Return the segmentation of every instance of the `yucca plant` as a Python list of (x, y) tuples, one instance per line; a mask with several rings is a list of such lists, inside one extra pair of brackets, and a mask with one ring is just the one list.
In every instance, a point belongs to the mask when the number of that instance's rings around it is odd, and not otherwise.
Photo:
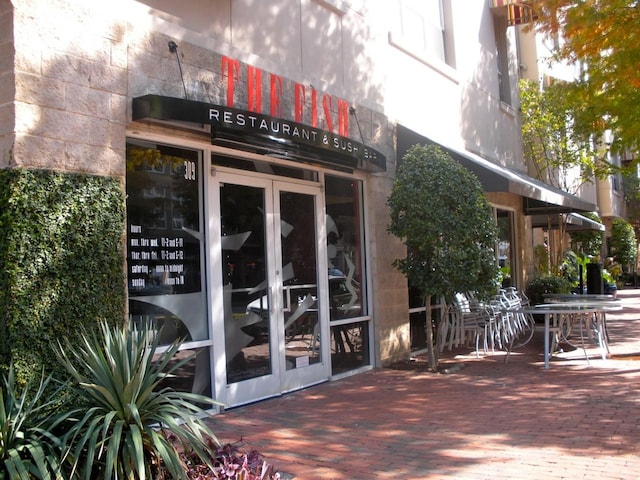
[(213, 468), (213, 453), (208, 442), (212, 440), (217, 444), (217, 439), (201, 418), (207, 414), (200, 405), (215, 405), (215, 401), (206, 396), (177, 391), (160, 385), (163, 379), (182, 367), (191, 357), (173, 362), (173, 357), (179, 350), (180, 342), (176, 341), (163, 352), (157, 352), (158, 338), (148, 326), (142, 328), (110, 327), (103, 322), (94, 334), (83, 333), (79, 342), (59, 349), (58, 356), (77, 384), (80, 396), (86, 398), (86, 403), (75, 410), (66, 440), (68, 444), (72, 478), (96, 479), (94, 478), (140, 480), (165, 478), (165, 471), (174, 479), (188, 479), (180, 454), (186, 444), (208, 465)]
[(29, 480), (34, 478), (41, 479), (63, 479), (60, 467), (60, 458), (64, 445), (62, 439), (54, 434), (57, 425), (65, 419), (65, 415), (54, 415), (59, 399), (55, 393), (45, 400), (45, 393), (51, 380), (50, 376), (46, 378), (42, 375), (38, 388), (32, 392), (29, 383), (19, 393), (15, 382), (13, 365), (10, 365), (8, 375), (2, 377), (2, 387), (0, 391), (0, 480), (10, 479)]

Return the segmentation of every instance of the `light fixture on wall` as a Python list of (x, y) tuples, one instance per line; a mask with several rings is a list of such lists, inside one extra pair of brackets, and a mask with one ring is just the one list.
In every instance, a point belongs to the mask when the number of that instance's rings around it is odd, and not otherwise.
[(178, 45), (172, 40), (168, 42), (168, 47), (171, 53), (175, 53), (179, 68), (181, 79), (183, 86), (185, 99), (189, 100), (188, 99), (186, 87), (183, 75), (182, 67), (180, 57), (178, 53)]

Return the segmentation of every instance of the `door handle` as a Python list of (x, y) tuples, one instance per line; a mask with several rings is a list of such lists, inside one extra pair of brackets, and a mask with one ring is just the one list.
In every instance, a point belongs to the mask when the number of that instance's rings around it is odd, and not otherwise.
[(271, 286), (269, 288), (269, 298), (268, 299), (270, 307), (269, 309), (272, 316), (275, 316), (276, 311), (275, 310), (275, 304), (274, 300), (275, 296), (275, 287)]

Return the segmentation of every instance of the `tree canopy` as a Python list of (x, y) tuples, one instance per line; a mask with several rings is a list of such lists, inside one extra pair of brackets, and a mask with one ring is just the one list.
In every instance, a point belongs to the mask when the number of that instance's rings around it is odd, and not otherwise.
[(424, 297), (443, 296), (450, 298), (456, 292), (474, 291), (485, 295), (495, 292), (497, 288), (498, 269), (495, 257), (495, 249), (497, 242), (496, 228), (490, 206), (479, 181), (475, 176), (438, 147), (416, 145), (409, 150), (398, 169), (394, 185), (388, 201), (391, 218), (389, 231), (403, 240), (407, 248), (407, 258), (395, 260), (394, 265), (407, 276), (410, 284), (420, 289)]
[(631, 224), (622, 219), (614, 219), (612, 226), (612, 234), (609, 242), (610, 254), (625, 268), (634, 267), (635, 265), (638, 251), (635, 233)]
[(571, 97), (576, 107), (575, 128), (600, 138), (607, 129), (614, 133), (612, 148), (621, 151), (625, 149), (637, 152), (640, 135), (640, 78), (637, 73), (640, 56), (640, 2), (636, 0), (534, 0), (538, 18), (534, 28), (554, 39), (558, 46), (554, 60), (567, 62), (581, 66), (581, 76), (572, 84)]
[(598, 161), (598, 156), (581, 137), (582, 133), (573, 129), (574, 105), (568, 93), (572, 86), (562, 82), (553, 83), (542, 89), (537, 83), (530, 80), (520, 80), (520, 92), (522, 123), (523, 155), (528, 164), (533, 165), (536, 169), (536, 177), (574, 195), (582, 184), (592, 179), (592, 175), (603, 176), (610, 172), (611, 164)]
[[(410, 286), (417, 288), (424, 297), (427, 308), (427, 319), (431, 319), (431, 297), (443, 297), (451, 301), (455, 293), (473, 291), (481, 297), (497, 292), (498, 268), (495, 253), (497, 242), (497, 228), (494, 222), (492, 211), (478, 178), (438, 147), (415, 145), (407, 152), (398, 168), (392, 191), (387, 201), (391, 219), (388, 231), (404, 241), (407, 249), (407, 257), (394, 261), (394, 266), (407, 276)], [(430, 369), (437, 369), (437, 350), (434, 346), (433, 323), (429, 320), (425, 326)]]

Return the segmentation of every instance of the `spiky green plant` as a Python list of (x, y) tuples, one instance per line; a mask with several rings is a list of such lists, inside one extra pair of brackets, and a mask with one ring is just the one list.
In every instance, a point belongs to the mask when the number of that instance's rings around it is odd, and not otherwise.
[(18, 392), (15, 381), (13, 364), (11, 364), (7, 375), (2, 377), (2, 387), (0, 391), (0, 480), (8, 479), (27, 480), (34, 479), (63, 479), (59, 459), (64, 446), (62, 439), (54, 434), (57, 425), (65, 419), (64, 415), (53, 415), (58, 398), (54, 393), (47, 401), (44, 397), (52, 376), (45, 378), (42, 373), (38, 388), (31, 392), (30, 384), (25, 385), (22, 392)]
[(185, 358), (174, 362), (173, 357), (179, 350), (180, 342), (176, 341), (164, 351), (158, 352), (158, 338), (148, 326), (142, 328), (110, 327), (103, 322), (94, 334), (83, 333), (80, 342), (73, 348), (59, 349), (58, 356), (75, 381), (81, 397), (86, 397), (85, 404), (76, 409), (66, 440), (68, 444), (72, 478), (136, 479), (163, 478), (165, 470), (175, 479), (188, 479), (178, 451), (187, 445), (207, 464), (211, 464), (213, 454), (207, 440), (217, 439), (201, 418), (207, 414), (199, 405), (213, 405), (217, 403), (206, 396), (177, 391), (160, 385), (163, 380), (193, 358)]

